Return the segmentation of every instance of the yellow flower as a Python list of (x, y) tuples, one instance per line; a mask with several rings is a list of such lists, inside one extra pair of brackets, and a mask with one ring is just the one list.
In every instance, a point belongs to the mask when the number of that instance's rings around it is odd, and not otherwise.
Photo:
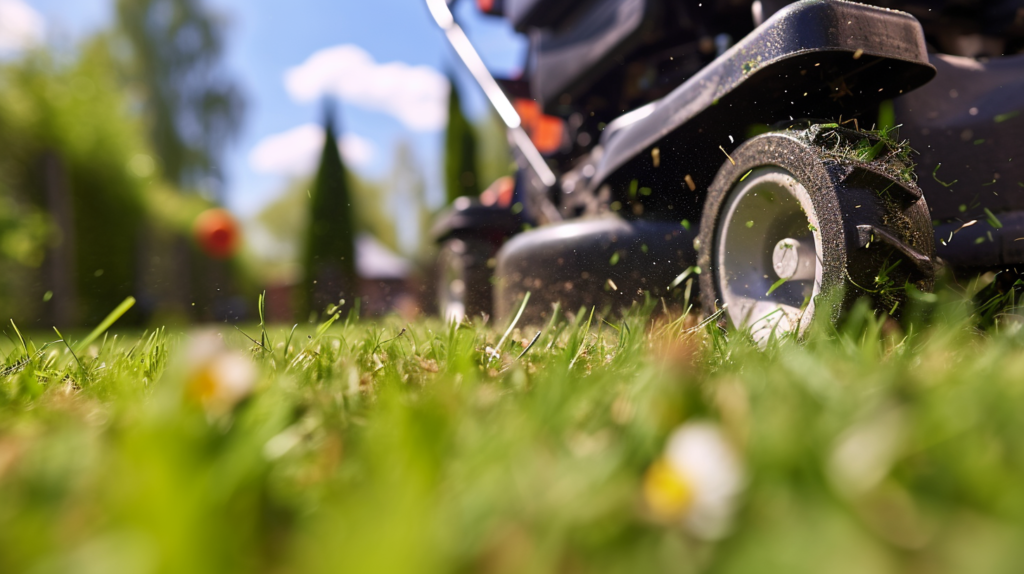
[(663, 458), (659, 458), (650, 466), (645, 475), (643, 485), (643, 494), (649, 508), (656, 517), (662, 520), (674, 519), (682, 516), (692, 502), (693, 494), (692, 486), (686, 478), (672, 468), (670, 464)]
[(690, 422), (676, 429), (669, 438), (663, 456), (653, 463), (644, 477), (643, 494), (648, 507), (654, 516), (663, 520), (679, 520), (687, 531), (696, 537), (711, 540), (724, 537), (729, 531), (737, 500), (745, 485), (745, 478), (742, 464), (733, 446), (717, 425), (707, 422)]

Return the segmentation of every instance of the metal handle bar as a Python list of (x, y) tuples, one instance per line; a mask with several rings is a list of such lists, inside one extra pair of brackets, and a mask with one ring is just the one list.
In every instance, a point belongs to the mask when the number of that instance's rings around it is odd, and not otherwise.
[(445, 0), (426, 0), (428, 9), (436, 22), (442, 30), (460, 58), (470, 71), (492, 105), (510, 131), (510, 140), (519, 150), (523, 157), (545, 186), (550, 187), (556, 185), (556, 177), (522, 127), (520, 117), (507, 97), (497, 83), (462, 29), (456, 22)]

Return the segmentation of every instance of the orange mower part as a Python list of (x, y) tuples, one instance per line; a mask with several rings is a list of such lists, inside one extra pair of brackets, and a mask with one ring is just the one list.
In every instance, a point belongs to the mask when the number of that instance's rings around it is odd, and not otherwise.
[(240, 229), (237, 222), (230, 212), (222, 208), (213, 208), (200, 213), (193, 224), (194, 237), (205, 254), (216, 259), (226, 259), (234, 255), (240, 242)]
[(557, 117), (544, 114), (536, 101), (524, 98), (516, 98), (512, 104), (520, 117), (521, 125), (541, 154), (554, 154), (562, 147), (565, 127), (562, 119)]

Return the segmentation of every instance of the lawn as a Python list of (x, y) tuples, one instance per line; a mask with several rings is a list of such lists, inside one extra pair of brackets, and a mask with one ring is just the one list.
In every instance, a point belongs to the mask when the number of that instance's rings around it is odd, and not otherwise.
[(747, 572), (754, 573), (1017, 572), (1024, 559), (1024, 339), (1013, 316), (993, 317), (971, 305), (976, 287), (918, 296), (900, 325), (856, 308), (841, 330), (819, 325), (802, 341), (775, 339), (762, 348), (741, 333), (728, 333), (690, 317), (667, 316), (658, 301), (624, 316), (561, 312), (559, 321), (535, 327), (499, 325), (446, 326), (437, 320), (336, 320), (297, 329), (223, 326), (184, 332), (116, 333), (68, 345), (42, 332), (22, 340), (9, 325), (0, 380), (0, 573), (459, 572)]

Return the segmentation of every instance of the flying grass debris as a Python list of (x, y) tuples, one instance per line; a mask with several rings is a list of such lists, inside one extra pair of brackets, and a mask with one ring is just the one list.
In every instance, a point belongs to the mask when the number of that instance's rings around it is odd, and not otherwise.
[(685, 270), (673, 280), (673, 282), (668, 286), (668, 290), (670, 291), (678, 286), (689, 277), (692, 275), (698, 275), (701, 273), (701, 269), (697, 266), (691, 266)]
[(964, 229), (978, 223), (978, 219), (972, 219), (972, 220), (956, 228), (956, 230), (952, 232), (955, 233), (962, 229)]
[(937, 173), (943, 163), (939, 162), (934, 168), (932, 174), (934, 180), (945, 187), (948, 188), (957, 183), (958, 179), (948, 183), (941, 180), (937, 177)]
[(997, 115), (993, 118), (995, 123), (1001, 123), (1009, 120), (1019, 115), (1021, 111), (1013, 111)]
[[(731, 163), (731, 164), (735, 166), (736, 164), (735, 160), (734, 160), (724, 148), (721, 144), (719, 148), (726, 156)], [(692, 186), (691, 188), (691, 192), (693, 190)]]
[(992, 228), (997, 229), (1001, 229), (1003, 226), (1001, 222), (988, 208), (983, 208), (986, 215), (986, 219), (988, 223)]
[(972, 226), (978, 223), (978, 220), (970, 220), (959, 227), (955, 230), (951, 232), (949, 237), (946, 243), (952, 240), (955, 234), (964, 229)]

